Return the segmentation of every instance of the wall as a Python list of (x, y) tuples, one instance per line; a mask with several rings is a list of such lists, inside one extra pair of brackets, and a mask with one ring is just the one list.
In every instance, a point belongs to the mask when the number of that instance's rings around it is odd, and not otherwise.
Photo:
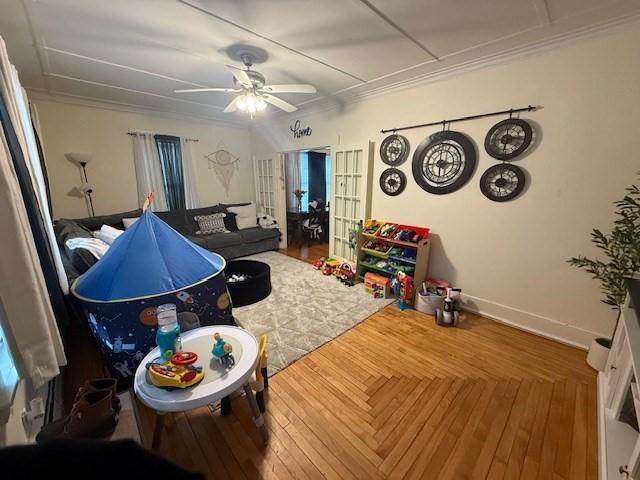
[[(527, 172), (528, 187), (517, 200), (501, 204), (487, 200), (478, 189), (481, 173), (496, 162), (482, 148), (486, 132), (500, 117), (456, 124), (452, 128), (467, 133), (475, 142), (480, 156), (475, 174), (466, 186), (452, 194), (439, 196), (426, 193), (413, 181), (410, 158), (400, 167), (408, 177), (408, 187), (397, 198), (384, 195), (377, 184), (384, 167), (377, 152), (373, 176), (372, 217), (430, 226), (434, 233), (429, 274), (450, 280), (464, 290), (467, 307), (492, 317), (516, 323), (528, 329), (583, 346), (596, 334), (611, 335), (615, 314), (600, 302), (599, 286), (587, 274), (570, 267), (565, 260), (575, 254), (595, 255), (596, 251), (590, 244), (590, 229), (594, 227), (611, 228), (613, 202), (623, 196), (625, 187), (634, 181), (634, 172), (640, 168), (640, 135), (636, 134), (640, 108), (640, 66), (637, 47), (640, 42), (640, 29), (634, 26), (572, 43), (514, 61), (461, 74), (413, 88), (363, 100), (338, 109), (304, 116), (290, 116), (261, 124), (252, 135), (253, 153), (258, 157), (275, 152), (325, 145), (360, 144), (373, 139), (376, 150), (384, 137), (379, 130), (531, 104), (543, 106), (540, 110), (523, 116), (534, 123), (537, 133), (536, 144), (516, 163)], [(438, 127), (405, 131), (411, 145), (411, 155), (418, 144)], [(294, 140), (288, 127), (299, 117), (303, 128), (312, 127), (312, 136)]]
[[(203, 120), (178, 119), (167, 116), (126, 112), (106, 106), (102, 108), (58, 102), (42, 99), (37, 96), (32, 101), (36, 104), (40, 118), (44, 147), (48, 166), (54, 217), (77, 218), (87, 216), (87, 210), (83, 199), (67, 195), (69, 191), (81, 183), (79, 168), (65, 158), (65, 153), (74, 152), (90, 153), (94, 158), (87, 168), (88, 179), (94, 188), (93, 199), (96, 215), (119, 212), (137, 208), (137, 193), (133, 159), (132, 137), (126, 134), (127, 130), (134, 129), (196, 138), (200, 142), (191, 142), (193, 156), (196, 160), (200, 201), (203, 206), (221, 202), (226, 203), (254, 200), (253, 172), (251, 158), (249, 129), (210, 123)], [(229, 197), (203, 156), (224, 147), (240, 159), (239, 168), (233, 175)]]

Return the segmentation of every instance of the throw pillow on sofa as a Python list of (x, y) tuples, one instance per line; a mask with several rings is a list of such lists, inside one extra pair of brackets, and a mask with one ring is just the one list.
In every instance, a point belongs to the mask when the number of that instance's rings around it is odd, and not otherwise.
[(237, 225), (240, 230), (257, 226), (257, 211), (255, 203), (251, 203), (244, 206), (227, 207), (228, 211), (237, 215), (236, 220)]
[(238, 227), (236, 219), (237, 215), (237, 214), (231, 212), (227, 212), (225, 217), (224, 219), (224, 223), (227, 229), (228, 230), (232, 232), (238, 231)]
[(103, 225), (99, 231), (94, 232), (94, 237), (101, 240), (110, 246), (124, 231), (112, 227), (108, 225)]
[(228, 232), (224, 222), (224, 218), (226, 217), (226, 213), (214, 213), (216, 214), (194, 216), (194, 218), (198, 224), (199, 229), (195, 234), (200, 234), (223, 233)]
[(130, 228), (139, 218), (140, 217), (137, 217), (133, 218), (123, 218), (122, 221), (125, 228), (126, 229)]

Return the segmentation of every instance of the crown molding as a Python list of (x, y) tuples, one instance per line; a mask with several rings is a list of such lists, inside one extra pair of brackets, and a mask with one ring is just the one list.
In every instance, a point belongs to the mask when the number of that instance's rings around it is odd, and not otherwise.
[(26, 87), (29, 100), (39, 101), (45, 101), (86, 107), (134, 114), (159, 116), (165, 118), (177, 120), (184, 120), (201, 123), (204, 122), (226, 127), (242, 129), (249, 129), (251, 125), (246, 122), (239, 122), (201, 115), (156, 109), (122, 102), (106, 101), (102, 99), (77, 95), (56, 93), (49, 93), (46, 89)]
[[(632, 27), (640, 27), (640, 13), (629, 16), (625, 16), (565, 33), (527, 45), (506, 50), (430, 72), (363, 92), (357, 93), (349, 97), (323, 98), (301, 106), (297, 112), (287, 114), (283, 112), (275, 117), (279, 119), (290, 118), (303, 118), (321, 113), (342, 110), (345, 106), (359, 103), (365, 100), (417, 87), (485, 68), (518, 61), (526, 57), (545, 53), (554, 49), (571, 45), (583, 41), (598, 37), (603, 34), (609, 34), (625, 30)], [(263, 119), (254, 125), (258, 127), (266, 123), (269, 119)]]

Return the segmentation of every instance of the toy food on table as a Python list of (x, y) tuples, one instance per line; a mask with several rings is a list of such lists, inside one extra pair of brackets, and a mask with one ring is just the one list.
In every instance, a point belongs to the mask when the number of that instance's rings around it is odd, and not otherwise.
[(171, 356), (169, 360), (163, 363), (151, 362), (146, 365), (150, 382), (157, 387), (169, 389), (178, 388), (188, 388), (200, 382), (204, 377), (204, 372), (202, 367), (193, 365), (198, 358), (197, 354), (193, 352), (180, 352)]
[(220, 364), (228, 368), (235, 365), (235, 359), (232, 353), (232, 345), (224, 340), (217, 331), (214, 335), (214, 341), (213, 347), (211, 352), (214, 357), (218, 360)]

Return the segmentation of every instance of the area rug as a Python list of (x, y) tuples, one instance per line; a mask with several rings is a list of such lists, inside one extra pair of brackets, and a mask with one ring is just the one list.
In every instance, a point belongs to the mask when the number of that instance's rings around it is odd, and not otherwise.
[(242, 326), (258, 337), (263, 334), (267, 334), (268, 365), (270, 373), (275, 373), (301, 357), (343, 333), (390, 303), (391, 299), (376, 299), (364, 292), (363, 283), (350, 287), (344, 285), (332, 276), (324, 276), (309, 264), (276, 252), (265, 252), (245, 258), (268, 263), (271, 269), (272, 294), (265, 299), (252, 305), (233, 309), (233, 313)]

